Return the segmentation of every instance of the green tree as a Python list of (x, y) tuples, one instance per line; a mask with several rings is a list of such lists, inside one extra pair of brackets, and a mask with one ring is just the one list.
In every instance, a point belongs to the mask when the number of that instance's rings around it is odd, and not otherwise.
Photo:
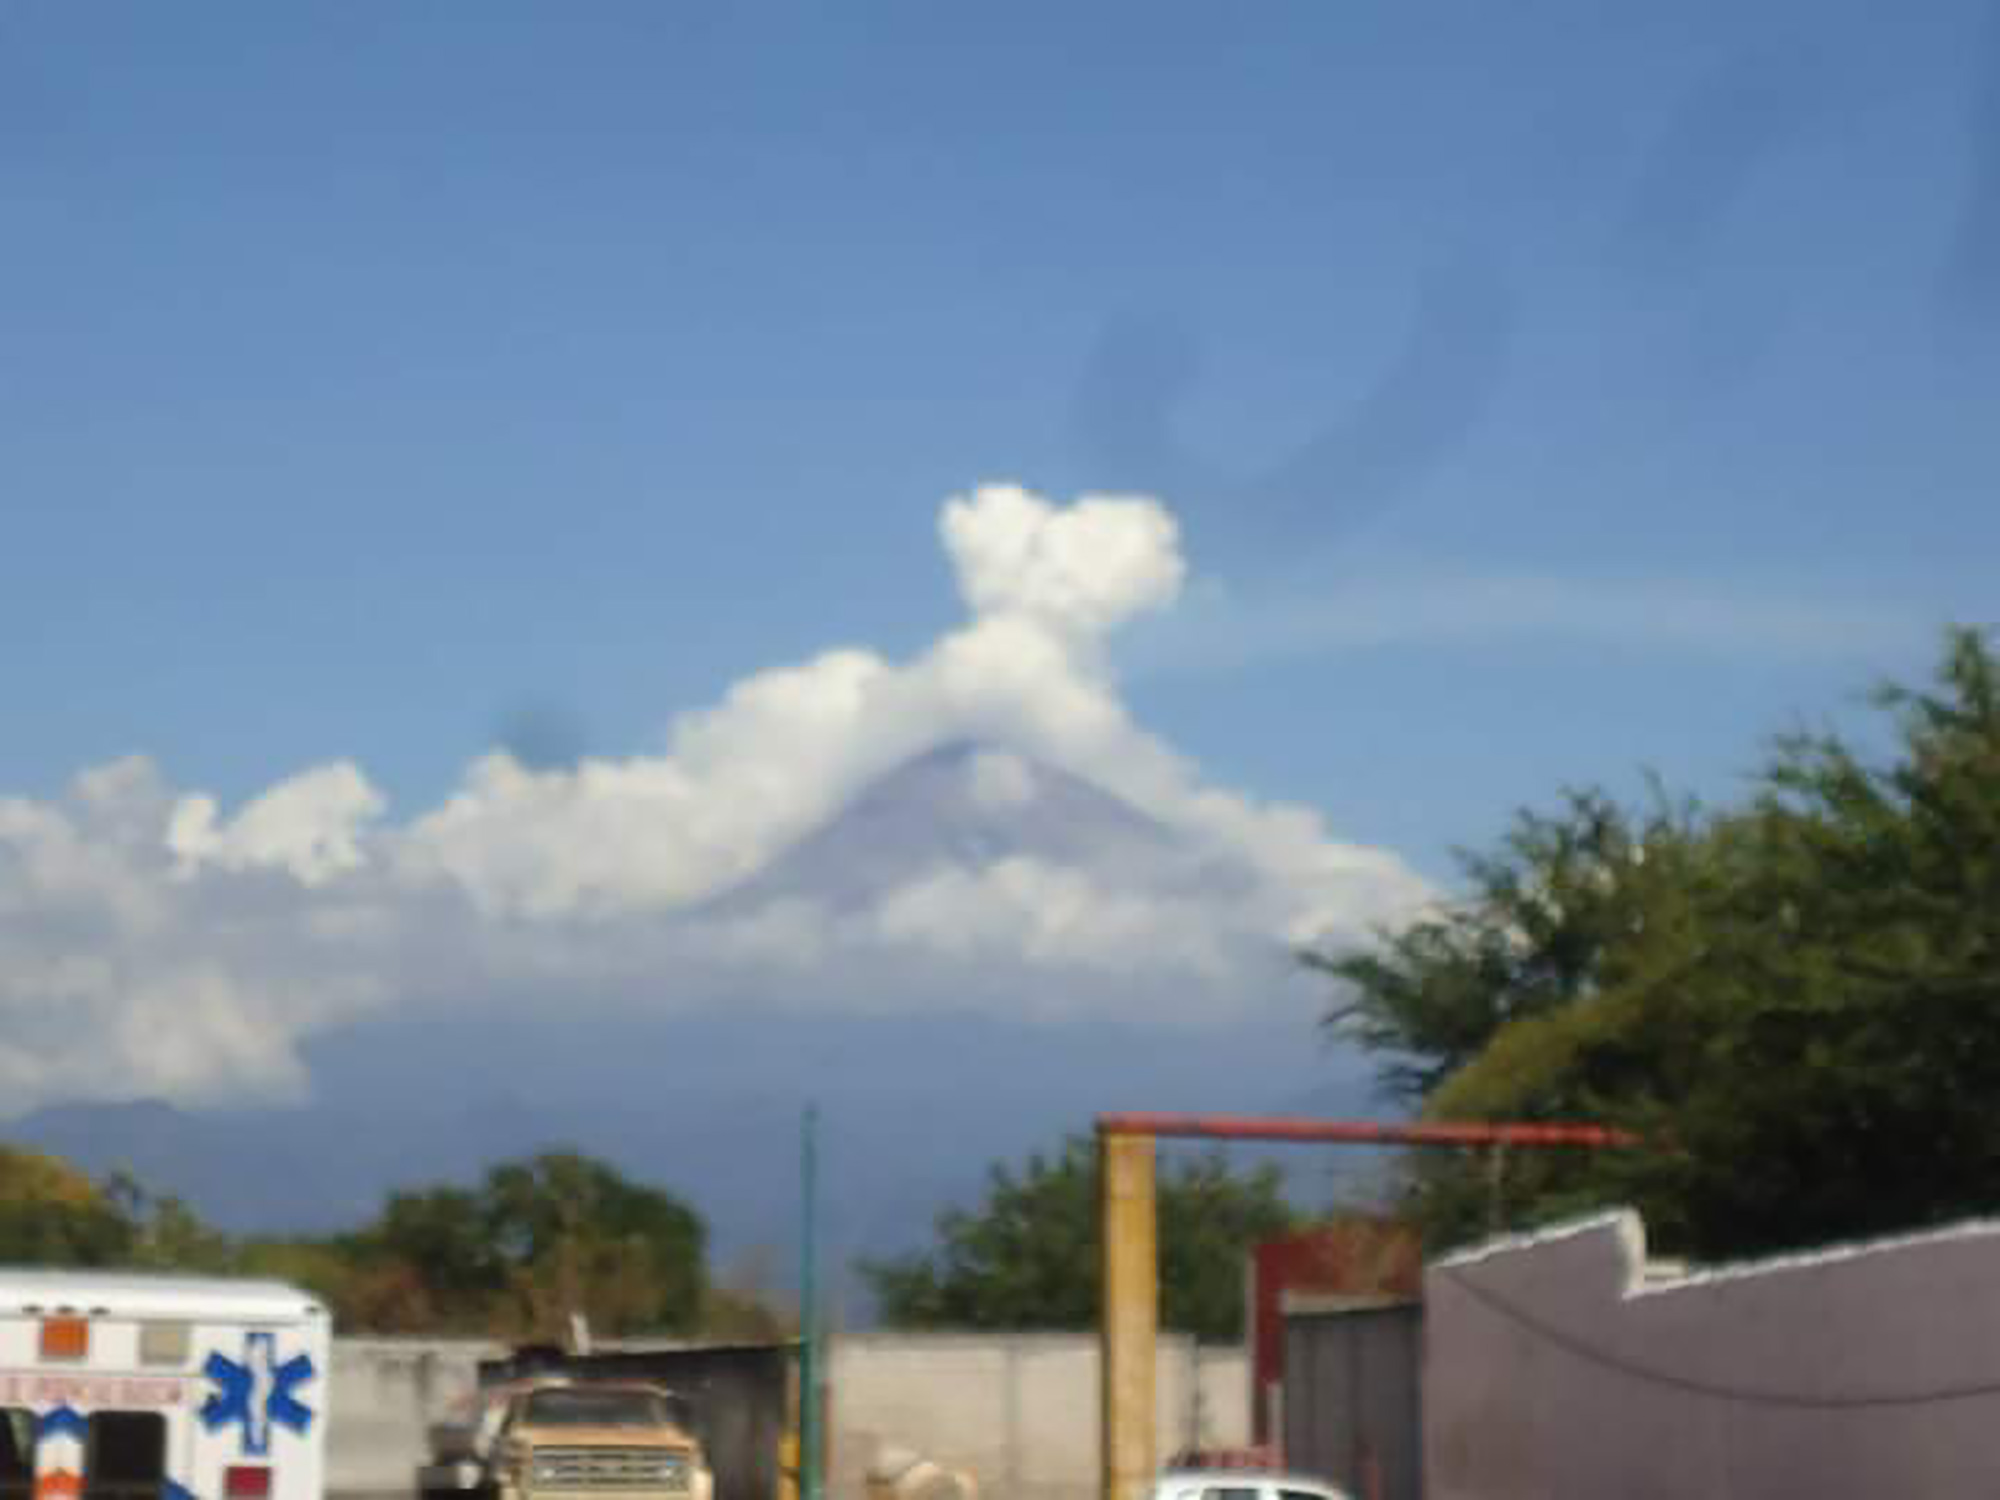
[(769, 1343), (793, 1339), (800, 1329), (796, 1301), (778, 1286), (777, 1257), (769, 1247), (758, 1246), (739, 1254), (710, 1284), (699, 1327), (701, 1336), (723, 1342)]
[(555, 1332), (570, 1311), (583, 1312), (600, 1332), (691, 1331), (698, 1325), (706, 1295), (706, 1228), (699, 1216), (674, 1195), (629, 1181), (605, 1164), (573, 1152), (555, 1152), (495, 1168), (485, 1185), (488, 1230), (493, 1244), (509, 1264), (530, 1322), (543, 1332)]
[(204, 1223), (180, 1198), (150, 1195), (130, 1173), (115, 1170), (100, 1185), (60, 1158), (18, 1148), (0, 1147), (0, 1260), (14, 1263), (88, 1268), (121, 1267), (225, 1274), (234, 1269), (236, 1251), (231, 1239)]
[(706, 1307), (705, 1226), (695, 1211), (669, 1193), (630, 1181), (603, 1163), (573, 1152), (553, 1152), (497, 1166), (474, 1188), (444, 1185), (394, 1193), (367, 1227), (331, 1241), (265, 1244), (256, 1253), (267, 1264), (297, 1263), (300, 1277), (332, 1298), (337, 1316), (345, 1325), (384, 1332), (457, 1331), (556, 1339), (566, 1335), (568, 1315), (581, 1312), (602, 1335), (693, 1330)]
[(366, 1328), (384, 1331), (380, 1321), (355, 1316), (355, 1286), (359, 1272), (354, 1255), (340, 1244), (316, 1239), (257, 1238), (244, 1242), (239, 1248), (237, 1268), (242, 1275), (286, 1281), (316, 1294), (334, 1313), (336, 1327), (343, 1331)]
[(135, 1227), (108, 1195), (82, 1173), (56, 1157), (24, 1149), (0, 1146), (0, 1261), (24, 1265), (108, 1266), (125, 1262), (131, 1256)]
[[(482, 1193), (452, 1185), (391, 1192), (373, 1223), (322, 1247), (346, 1270), (328, 1283), (335, 1292), (335, 1312), (346, 1322), (384, 1332), (449, 1331), (484, 1332), (494, 1319), (496, 1306), (511, 1288), (510, 1267), (494, 1243), (490, 1206)], [(304, 1259), (305, 1268), (325, 1278), (327, 1266)]]
[[(1002, 1164), (992, 1168), (986, 1202), (977, 1211), (949, 1210), (936, 1221), (937, 1246), (928, 1252), (862, 1265), (886, 1321), (900, 1326), (1006, 1329), (1080, 1329), (1096, 1322), (1100, 1298), (1098, 1159), (1093, 1141), (1071, 1136), (1053, 1159), (1036, 1153), (1018, 1175)], [(1244, 1260), (1252, 1244), (1290, 1231), (1297, 1222), (1274, 1168), (1236, 1174), (1218, 1153), (1163, 1162), (1157, 1189), (1163, 1324), (1214, 1341), (1234, 1340), (1242, 1336)]]
[(130, 1173), (114, 1172), (102, 1186), (53, 1156), (0, 1146), (0, 1260), (21, 1264), (104, 1266), (277, 1277), (301, 1285), (325, 1299), (341, 1328), (393, 1333), (446, 1332), (560, 1339), (572, 1312), (582, 1313), (599, 1333), (688, 1332), (709, 1325), (743, 1338), (783, 1329), (785, 1314), (749, 1289), (710, 1291), (705, 1265), (706, 1228), (695, 1211), (669, 1193), (628, 1180), (605, 1164), (574, 1152), (555, 1152), (497, 1166), (474, 1188), (444, 1185), (391, 1193), (374, 1220), (356, 1231), (323, 1238), (260, 1238), (238, 1243), (205, 1223), (178, 1197), (150, 1194)]
[(1330, 1031), (1378, 1055), (1378, 1081), (1386, 1095), (1408, 1104), (1421, 1103), (1446, 1079), (1477, 1057), (1509, 1023), (1558, 1011), (1599, 992), (1606, 951), (1644, 922), (1662, 852), (1699, 838), (1699, 814), (1691, 807), (1673, 807), (1656, 792), (1654, 808), (1642, 815), (1626, 810), (1599, 791), (1568, 791), (1553, 814), (1522, 810), (1493, 853), (1459, 852), (1466, 892), (1460, 899), (1399, 929), (1379, 931), (1373, 944), (1361, 948), (1302, 954), (1303, 963), (1334, 980), (1337, 997), (1325, 1020)]
[(206, 1223), (179, 1197), (152, 1194), (132, 1175), (122, 1170), (111, 1173), (102, 1191), (127, 1228), (121, 1259), (138, 1269), (229, 1275), (238, 1269), (238, 1248), (229, 1237)]
[[(1579, 908), (1593, 936), (1584, 978), (1551, 1004), (1525, 1003), (1512, 963), (1493, 966), (1485, 995), (1471, 1000), (1459, 949), (1389, 939), (1360, 964), (1341, 957), (1322, 965), (1350, 988), (1337, 1004), (1337, 1025), (1362, 1017), (1370, 1045), (1409, 1048), (1422, 1067), (1422, 1107), (1434, 1119), (1590, 1117), (1634, 1127), (1649, 1138), (1646, 1150), (1585, 1155), (1524, 1154), (1508, 1164), (1502, 1207), (1515, 1223), (1617, 1201), (1640, 1206), (1661, 1242), (1699, 1256), (1736, 1255), (1920, 1226), (2000, 1207), (2000, 1123), (1987, 1102), (2000, 1083), (2000, 664), (1978, 633), (1955, 631), (1931, 685), (1882, 691), (1896, 733), (1892, 753), (1875, 765), (1834, 734), (1795, 735), (1780, 742), (1751, 800), (1718, 816), (1676, 819), (1609, 864)], [(1466, 1162), (1426, 1160), (1415, 1172), (1414, 1205), (1437, 1240), (1461, 1239), (1482, 1225), (1482, 1181)], [(1432, 1011), (1496, 1018), (1484, 1040), (1439, 1046)], [(1511, 940), (1526, 952), (1576, 918), (1559, 904), (1552, 928), (1516, 930)], [(1540, 852), (1516, 862), (1524, 890), (1546, 874)]]

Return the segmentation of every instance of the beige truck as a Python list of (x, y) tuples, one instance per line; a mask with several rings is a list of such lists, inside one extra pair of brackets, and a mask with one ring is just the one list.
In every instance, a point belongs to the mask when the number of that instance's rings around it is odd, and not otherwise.
[(427, 1500), (713, 1500), (714, 1477), (684, 1410), (668, 1392), (642, 1383), (549, 1378), (498, 1386), (481, 1392), (465, 1419), (432, 1427), (430, 1461), (418, 1470), (417, 1491)]

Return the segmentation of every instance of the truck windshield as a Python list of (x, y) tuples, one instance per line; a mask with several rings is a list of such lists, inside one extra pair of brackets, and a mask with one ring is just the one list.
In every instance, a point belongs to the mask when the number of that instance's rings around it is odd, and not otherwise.
[(566, 1389), (533, 1393), (528, 1397), (524, 1417), (526, 1424), (534, 1426), (658, 1426), (668, 1420), (665, 1404), (656, 1396), (639, 1391)]

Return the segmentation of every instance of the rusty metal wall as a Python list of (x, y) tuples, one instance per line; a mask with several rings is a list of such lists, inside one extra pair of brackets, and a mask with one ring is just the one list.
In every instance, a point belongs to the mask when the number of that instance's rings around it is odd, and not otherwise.
[(1253, 1388), (1252, 1437), (1258, 1443), (1275, 1442), (1276, 1411), (1272, 1398), (1282, 1386), (1285, 1349), (1285, 1301), (1298, 1293), (1327, 1294), (1410, 1302), (1420, 1298), (1423, 1268), (1421, 1239), (1413, 1229), (1390, 1220), (1350, 1216), (1339, 1222), (1255, 1246), (1251, 1259), (1251, 1309), (1250, 1328)]
[(1289, 1468), (1331, 1479), (1364, 1500), (1418, 1500), (1422, 1493), (1422, 1305), (1410, 1303), (1396, 1306), (1328, 1312), (1291, 1313), (1286, 1316), (1281, 1445)]
[(482, 1384), (541, 1374), (559, 1374), (579, 1378), (635, 1378), (656, 1382), (686, 1397), (692, 1405), (695, 1426), (715, 1472), (717, 1500), (778, 1500), (780, 1449), (787, 1428), (788, 1396), (796, 1352), (790, 1344), (624, 1350), (581, 1356), (554, 1350), (522, 1350), (507, 1358), (484, 1362), (479, 1370)]

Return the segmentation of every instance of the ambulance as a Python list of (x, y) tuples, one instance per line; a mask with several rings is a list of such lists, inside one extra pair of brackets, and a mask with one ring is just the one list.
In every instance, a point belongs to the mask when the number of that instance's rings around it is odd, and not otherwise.
[(280, 1283), (116, 1273), (0, 1269), (0, 1500), (322, 1500), (330, 1317), (311, 1295)]

